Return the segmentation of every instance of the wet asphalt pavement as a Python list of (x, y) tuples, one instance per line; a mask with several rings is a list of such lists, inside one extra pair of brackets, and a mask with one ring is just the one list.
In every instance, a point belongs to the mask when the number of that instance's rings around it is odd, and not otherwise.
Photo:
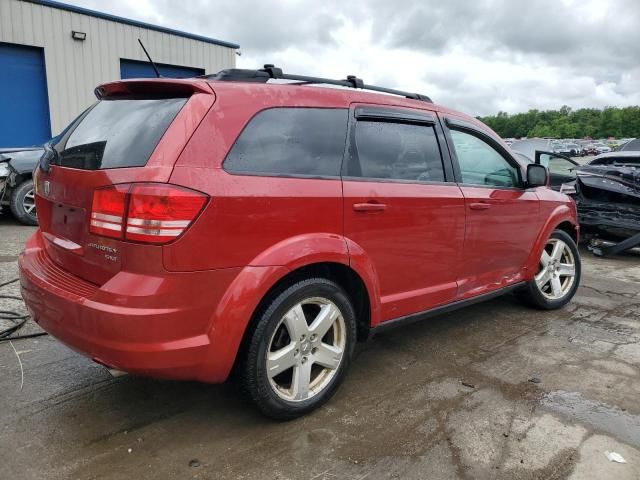
[[(231, 479), (481, 479), (640, 479), (640, 255), (628, 255), (599, 260), (583, 249), (583, 282), (573, 302), (563, 310), (543, 313), (523, 306), (509, 296), (385, 333), (359, 346), (350, 375), (329, 405), (302, 419), (279, 424), (262, 417), (232, 386), (160, 381), (131, 377), (112, 378), (107, 371), (48, 337), (13, 342), (17, 355), (7, 341), (0, 344), (0, 479), (162, 479), (166, 478)], [(0, 215), (0, 283), (16, 276), (16, 258), (22, 244), (32, 230)], [(617, 452), (626, 460), (625, 464), (608, 461), (606, 452)], [(19, 292), (15, 284), (1, 290), (5, 295)], [(18, 355), (23, 365), (24, 383), (22, 388)], [(9, 305), (0, 299), (0, 310)], [(33, 324), (24, 331), (38, 331)]]

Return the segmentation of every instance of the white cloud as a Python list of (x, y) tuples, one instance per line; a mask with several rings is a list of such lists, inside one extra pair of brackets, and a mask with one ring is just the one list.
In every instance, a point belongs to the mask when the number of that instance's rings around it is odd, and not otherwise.
[(573, 108), (640, 105), (640, 3), (636, 0), (538, 0), (416, 1), (358, 0), (343, 4), (337, 1), (286, 0), (273, 3), (256, 0), (221, 1), (191, 0), (188, 7), (170, 0), (146, 0), (133, 3), (126, 0), (113, 0), (107, 4), (98, 0), (73, 0), (76, 4), (241, 44), (242, 56), (237, 59), (239, 68), (256, 68), (265, 63), (273, 63), (290, 72), (335, 77), (356, 74), (367, 82), (427, 94), (437, 102), (476, 115), (494, 114), (501, 110), (513, 113), (530, 109), (558, 108), (565, 103)]

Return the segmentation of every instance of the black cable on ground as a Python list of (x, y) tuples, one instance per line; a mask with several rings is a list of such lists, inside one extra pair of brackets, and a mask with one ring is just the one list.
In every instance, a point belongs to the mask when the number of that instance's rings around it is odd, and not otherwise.
[[(47, 332), (39, 332), (31, 334), (19, 335), (11, 336), (25, 326), (30, 316), (15, 311), (7, 310), (0, 310), (0, 320), (7, 320), (13, 323), (13, 325), (0, 331), (0, 342), (5, 341), (32, 338), (47, 335)], [(22, 298), (17, 296), (0, 294), (0, 299), (8, 299), (23, 302)], [(19, 279), (17, 278), (0, 284), (0, 288), (2, 288), (18, 281)]]

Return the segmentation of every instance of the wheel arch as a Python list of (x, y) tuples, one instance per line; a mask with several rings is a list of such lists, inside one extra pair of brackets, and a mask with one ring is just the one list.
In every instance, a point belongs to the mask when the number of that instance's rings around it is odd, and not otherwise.
[(578, 229), (575, 227), (578, 225), (568, 220), (565, 220), (557, 225), (553, 230), (559, 229), (563, 231), (569, 235), (577, 245), (579, 240)]
[(241, 362), (250, 336), (261, 313), (270, 300), (294, 283), (304, 278), (321, 277), (334, 281), (348, 294), (356, 312), (358, 341), (368, 338), (371, 326), (378, 320), (379, 310), (375, 278), (370, 278), (372, 271), (360, 257), (354, 263), (344, 236), (330, 234), (296, 236), (281, 242), (262, 253), (247, 266), (240, 270), (213, 312), (208, 331), (211, 348), (203, 360), (199, 378), (204, 381), (223, 381)]
[(273, 299), (297, 282), (310, 278), (323, 278), (333, 281), (347, 293), (356, 313), (357, 340), (363, 341), (368, 338), (371, 327), (371, 316), (370, 297), (364, 282), (358, 273), (349, 266), (341, 263), (331, 262), (318, 262), (302, 266), (287, 273), (278, 279), (267, 291), (254, 310), (246, 326), (237, 350), (234, 367), (238, 366), (239, 362), (243, 357), (247, 349), (251, 334), (261, 315)]
[(32, 180), (33, 178), (33, 173), (31, 172), (24, 172), (16, 174), (15, 179), (15, 185), (17, 186), (25, 182), (25, 181)]
[(540, 257), (542, 250), (546, 244), (547, 240), (553, 231), (557, 229), (561, 230), (570, 235), (573, 240), (577, 243), (579, 236), (579, 227), (576, 217), (575, 210), (570, 208), (568, 204), (561, 204), (548, 217), (535, 242), (525, 266), (526, 278), (528, 281), (534, 276), (537, 270)]
[(354, 308), (356, 315), (358, 334), (358, 340), (365, 340), (368, 336), (371, 324), (371, 299), (365, 283), (358, 273), (348, 265), (334, 262), (319, 262), (302, 266), (290, 272), (276, 282), (262, 299), (254, 314), (260, 310), (263, 305), (295, 283), (304, 279), (317, 277), (331, 280), (341, 287), (348, 295)]
[[(300, 278), (305, 275), (315, 275), (334, 280), (351, 296), (357, 314), (359, 313), (355, 302), (365, 293), (367, 307), (359, 311), (366, 315), (366, 329), (376, 325), (380, 321), (379, 284), (376, 270), (370, 258), (360, 246), (348, 238), (336, 234), (324, 233), (310, 233), (289, 238), (274, 245), (253, 259), (251, 266), (283, 265), (289, 272), (270, 286), (269, 290), (273, 289), (281, 282), (288, 282), (288, 278)], [(358, 328), (359, 336), (365, 331), (364, 326)]]

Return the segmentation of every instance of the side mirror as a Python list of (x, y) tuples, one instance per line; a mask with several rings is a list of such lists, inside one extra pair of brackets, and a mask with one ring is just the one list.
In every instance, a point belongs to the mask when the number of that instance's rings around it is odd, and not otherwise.
[(546, 186), (548, 183), (548, 177), (549, 177), (547, 168), (541, 165), (537, 164), (528, 164), (527, 167), (527, 187), (533, 187)]

